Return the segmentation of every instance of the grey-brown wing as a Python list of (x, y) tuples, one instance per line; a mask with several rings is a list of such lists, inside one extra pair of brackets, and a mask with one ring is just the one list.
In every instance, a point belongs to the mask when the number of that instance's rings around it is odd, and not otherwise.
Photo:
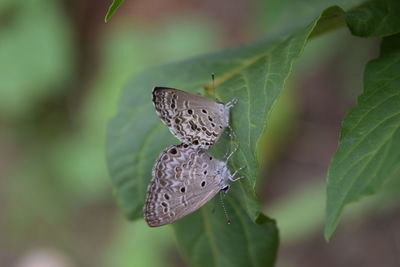
[(153, 90), (153, 101), (157, 114), (168, 127), (173, 135), (177, 137), (181, 142), (205, 149), (207, 149), (216, 142), (224, 130), (228, 126), (229, 120), (229, 107), (211, 100), (204, 97), (182, 91), (177, 89), (162, 87), (155, 87)]
[(220, 178), (216, 173), (216, 165), (211, 157), (203, 151), (186, 145), (170, 146), (161, 153), (153, 169), (153, 178), (150, 183), (148, 188), (147, 197), (144, 209), (144, 217), (149, 226), (159, 226), (171, 223), (198, 209), (206, 203), (220, 191)]

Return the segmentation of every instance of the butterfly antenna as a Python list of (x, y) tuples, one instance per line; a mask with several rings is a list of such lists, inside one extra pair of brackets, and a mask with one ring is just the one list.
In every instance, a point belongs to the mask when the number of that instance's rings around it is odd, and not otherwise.
[(227, 224), (230, 224), (231, 222), (230, 217), (229, 217), (223, 201), (223, 191), (220, 191), (220, 200), (224, 213), (224, 214), (226, 218)]
[(215, 89), (215, 73), (213, 72), (211, 73), (212, 85), (212, 90), (214, 98), (214, 99), (218, 99), (216, 98)]

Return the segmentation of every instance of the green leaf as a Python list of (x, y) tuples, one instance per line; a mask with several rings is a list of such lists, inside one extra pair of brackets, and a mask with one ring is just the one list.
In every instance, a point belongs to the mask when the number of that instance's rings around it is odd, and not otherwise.
[(346, 21), (352, 33), (355, 35), (363, 37), (383, 37), (395, 34), (400, 32), (400, 21), (399, 17), (400, 11), (400, 1), (396, 0), (370, 0), (353, 9), (346, 13)]
[[(206, 204), (199, 212), (193, 213), (178, 221), (174, 225), (174, 229), (181, 252), (193, 266), (273, 266), (275, 261), (278, 247), (278, 232), (274, 221), (262, 215), (258, 218), (256, 224), (251, 221), (249, 217), (245, 215), (246, 211), (241, 207), (238, 195), (242, 193), (234, 187), (229, 193), (229, 201), (226, 201), (226, 207), (229, 216), (232, 222), (228, 226), (218, 197)], [(193, 222), (200, 222), (194, 226)]]
[[(293, 62), (300, 54), (309, 36), (316, 26), (317, 22), (324, 26), (328, 20), (335, 22), (344, 13), (338, 8), (331, 8), (309, 26), (287, 38), (276, 41), (267, 40), (250, 46), (224, 51), (150, 69), (135, 76), (121, 96), (118, 113), (110, 122), (108, 127), (107, 148), (108, 164), (111, 176), (114, 182), (117, 196), (125, 213), (132, 219), (141, 217), (147, 186), (151, 177), (151, 171), (154, 161), (160, 152), (167, 146), (178, 142), (170, 133), (157, 116), (151, 103), (151, 91), (154, 86), (168, 86), (178, 88), (195, 93), (204, 93), (204, 87), (210, 85), (210, 72), (217, 72), (215, 95), (221, 102), (227, 102), (233, 98), (239, 98), (238, 102), (231, 112), (231, 125), (235, 132), (237, 141), (240, 145), (239, 150), (232, 158), (230, 166), (233, 170), (246, 164), (247, 168), (243, 172), (247, 176), (239, 183), (243, 193), (243, 202), (249, 215), (254, 221), (258, 216), (258, 209), (254, 192), (258, 170), (256, 154), (256, 147), (265, 125), (271, 108), (282, 89), (285, 81), (290, 72)], [(227, 138), (223, 138), (211, 151), (215, 154), (224, 154), (227, 150)]]
[[(266, 125), (270, 111), (277, 98), (281, 93), (294, 61), (301, 53), (309, 37), (344, 24), (344, 11), (337, 7), (333, 7), (326, 10), (311, 24), (285, 38), (261, 41), (249, 46), (224, 51), (150, 69), (134, 77), (121, 96), (116, 116), (109, 121), (107, 141), (107, 158), (110, 174), (114, 184), (116, 197), (125, 214), (131, 219), (141, 218), (147, 186), (151, 178), (151, 169), (159, 153), (169, 145), (178, 143), (177, 139), (173, 137), (157, 116), (151, 103), (151, 91), (154, 86), (165, 86), (178, 88), (194, 93), (206, 93), (206, 88), (210, 88), (210, 75), (213, 71), (217, 74), (215, 96), (220, 101), (225, 103), (234, 98), (240, 99), (231, 112), (231, 126), (236, 135), (235, 142), (239, 144), (239, 149), (230, 160), (229, 167), (232, 171), (246, 165), (248, 167), (240, 173), (246, 178), (235, 183), (225, 200), (228, 212), (232, 217), (232, 225), (226, 225), (225, 221), (218, 212), (212, 213), (209, 204), (174, 224), (182, 248), (188, 260), (194, 265), (220, 266), (229, 261), (229, 266), (243, 266), (243, 261), (237, 260), (236, 254), (241, 253), (248, 266), (270, 266), (274, 263), (277, 243), (277, 231), (275, 225), (259, 212), (259, 203), (255, 193), (256, 182), (260, 171), (256, 154), (258, 143)], [(225, 134), (210, 152), (219, 158), (228, 151), (231, 144)], [(201, 231), (200, 229), (208, 230), (208, 234), (203, 234), (200, 241), (194, 241)], [(268, 251), (267, 255), (258, 255), (260, 251)], [(215, 233), (224, 233), (224, 238)], [(191, 242), (202, 242), (195, 245)], [(243, 239), (248, 243), (243, 245)]]
[(368, 63), (364, 73), (364, 93), (358, 97), (358, 105), (351, 109), (344, 119), (340, 135), (340, 140), (338, 149), (334, 156), (328, 173), (327, 200), (325, 234), (326, 239), (330, 238), (338, 223), (339, 218), (345, 205), (367, 195), (375, 193), (381, 189), (383, 184), (396, 175), (399, 179), (400, 154), (400, 56), (399, 35), (384, 39), (381, 49), (380, 57)]
[(125, 0), (113, 0), (113, 2), (110, 6), (108, 10), (104, 20), (106, 21), (104, 22), (108, 22), (114, 14), (119, 7), (124, 1)]

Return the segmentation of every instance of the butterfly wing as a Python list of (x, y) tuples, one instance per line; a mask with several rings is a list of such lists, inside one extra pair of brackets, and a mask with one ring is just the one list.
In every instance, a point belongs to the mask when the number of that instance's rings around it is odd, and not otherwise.
[(153, 177), (148, 187), (147, 197), (144, 209), (144, 217), (149, 226), (155, 227), (171, 223), (198, 209), (206, 203), (220, 191), (221, 177), (217, 175), (217, 161), (202, 150), (184, 144), (177, 146), (172, 146), (163, 151), (157, 160), (153, 169)]
[(207, 149), (217, 141), (224, 129), (229, 123), (229, 111), (230, 107), (198, 95), (188, 93), (177, 89), (162, 87), (155, 87), (153, 90), (153, 101), (157, 114), (168, 127), (173, 135), (177, 137), (182, 143), (190, 144), (196, 147)]

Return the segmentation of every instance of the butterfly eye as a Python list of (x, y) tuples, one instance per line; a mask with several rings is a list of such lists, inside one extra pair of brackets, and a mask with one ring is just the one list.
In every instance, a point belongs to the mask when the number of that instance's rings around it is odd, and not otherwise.
[(224, 193), (227, 193), (230, 188), (230, 185), (226, 185), (225, 187), (221, 189)]

